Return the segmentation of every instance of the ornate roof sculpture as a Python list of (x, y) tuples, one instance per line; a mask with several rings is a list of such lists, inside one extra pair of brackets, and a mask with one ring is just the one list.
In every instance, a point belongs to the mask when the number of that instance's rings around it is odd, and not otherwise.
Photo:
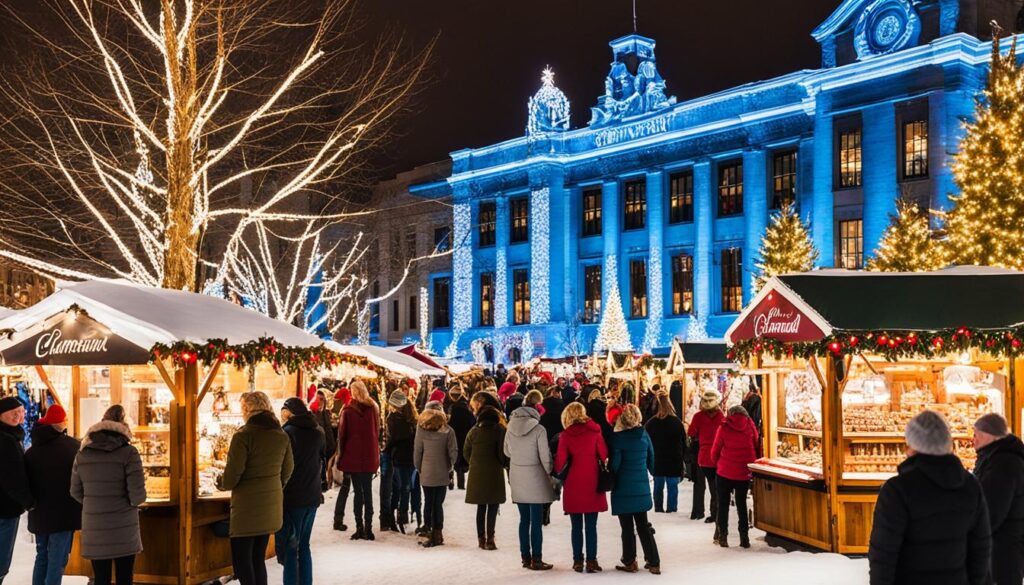
[(676, 103), (676, 98), (666, 96), (665, 91), (666, 84), (657, 69), (654, 51), (656, 41), (633, 33), (609, 43), (613, 50), (613, 60), (610, 71), (605, 80), (605, 94), (598, 99), (598, 105), (591, 108), (592, 112), (591, 127), (602, 127), (629, 118), (646, 114), (666, 108)]
[(541, 75), (542, 86), (528, 101), (527, 137), (552, 132), (561, 132), (569, 129), (570, 113), (570, 102), (562, 91), (554, 85), (554, 72), (550, 67), (546, 67)]

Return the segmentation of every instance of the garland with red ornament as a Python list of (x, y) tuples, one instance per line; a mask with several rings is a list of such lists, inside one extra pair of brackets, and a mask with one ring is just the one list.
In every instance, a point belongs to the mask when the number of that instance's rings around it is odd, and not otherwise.
[(963, 327), (933, 331), (884, 330), (876, 331), (842, 331), (818, 341), (806, 342), (784, 342), (768, 337), (764, 337), (742, 340), (733, 345), (728, 354), (729, 359), (745, 362), (752, 357), (767, 354), (778, 360), (787, 357), (803, 358), (853, 355), (860, 353), (871, 353), (880, 355), (891, 361), (910, 358), (931, 358), (974, 349), (999, 357), (1018, 356), (1023, 353), (1024, 326), (1008, 329), (974, 329)]
[(210, 365), (218, 360), (240, 369), (251, 367), (263, 361), (271, 364), (276, 371), (295, 372), (302, 370), (310, 370), (337, 365), (343, 362), (364, 366), (371, 370), (375, 368), (364, 358), (354, 358), (350, 356), (344, 356), (323, 346), (308, 348), (288, 347), (270, 338), (261, 339), (240, 345), (232, 345), (223, 339), (212, 339), (204, 343), (195, 343), (184, 341), (177, 342), (172, 345), (158, 344), (151, 349), (151, 360), (170, 359), (176, 368), (192, 363)]

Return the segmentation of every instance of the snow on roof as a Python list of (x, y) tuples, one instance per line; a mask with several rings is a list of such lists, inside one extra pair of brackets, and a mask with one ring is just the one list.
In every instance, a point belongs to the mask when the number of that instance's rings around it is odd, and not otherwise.
[(81, 308), (93, 319), (110, 329), (114, 333), (147, 350), (160, 343), (169, 345), (179, 341), (203, 343), (211, 339), (226, 339), (230, 345), (241, 345), (267, 336), (288, 347), (317, 347), (323, 344), (322, 340), (291, 325), (215, 297), (190, 292), (155, 288), (123, 282), (103, 281), (58, 282), (56, 291), (35, 305), (0, 318), (0, 330), (24, 331), (74, 306)]
[(827, 276), (878, 277), (889, 278), (893, 277), (950, 276), (989, 276), (1022, 274), (1018, 271), (1004, 268), (988, 266), (958, 265), (934, 271), (924, 272), (887, 272), (830, 268), (821, 269), (805, 272), (793, 272), (780, 275), (785, 276), (799, 275), (804, 276)]
[(404, 354), (393, 349), (367, 345), (345, 345), (332, 341), (328, 341), (324, 343), (328, 349), (351, 355), (365, 358), (373, 364), (401, 375), (416, 378), (423, 376), (443, 376), (447, 373), (444, 369), (432, 367), (426, 364), (412, 356)]

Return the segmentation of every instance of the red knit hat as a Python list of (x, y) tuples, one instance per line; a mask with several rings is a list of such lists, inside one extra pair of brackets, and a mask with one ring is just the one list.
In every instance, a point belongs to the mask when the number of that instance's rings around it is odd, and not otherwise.
[(438, 389), (430, 393), (429, 401), (435, 401), (443, 403), (445, 399), (445, 391)]
[(65, 423), (67, 419), (65, 410), (62, 406), (55, 404), (48, 408), (44, 416), (39, 419), (36, 424), (49, 425)]
[(348, 406), (351, 401), (351, 391), (346, 387), (342, 387), (336, 392), (334, 398), (336, 402), (340, 400), (343, 406)]

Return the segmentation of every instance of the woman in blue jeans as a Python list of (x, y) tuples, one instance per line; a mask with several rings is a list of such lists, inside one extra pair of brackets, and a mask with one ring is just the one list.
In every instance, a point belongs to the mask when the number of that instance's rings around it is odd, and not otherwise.
[[(564, 430), (560, 435), (554, 469), (564, 473), (565, 479), (562, 501), (564, 512), (570, 515), (572, 529), (573, 571), (593, 573), (603, 571), (597, 560), (597, 531), (596, 527), (598, 514), (609, 510), (605, 493), (598, 491), (599, 463), (607, 463), (608, 451), (599, 425), (587, 416), (585, 407), (580, 403), (571, 403), (562, 411), (561, 420)], [(584, 528), (586, 539), (586, 557), (584, 558)]]
[[(551, 481), (552, 461), (547, 432), (540, 424), (540, 412), (534, 407), (543, 399), (538, 391), (531, 391), (524, 401), (525, 405), (512, 412), (504, 442), (504, 454), (510, 461), (509, 477), (512, 501), (517, 504), (520, 515), (519, 537), (523, 567), (532, 570), (550, 570), (553, 566), (541, 560), (543, 540), (542, 531), (544, 505), (554, 501), (554, 491)], [(529, 401), (534, 393), (536, 402)]]
[(417, 414), (413, 405), (402, 391), (394, 390), (388, 400), (389, 413), (386, 422), (386, 436), (382, 454), (382, 463), (385, 459), (389, 462), (386, 467), (382, 464), (381, 489), (381, 524), (389, 529), (405, 533), (405, 527), (409, 522), (409, 508), (414, 468), (413, 456)]
[[(654, 512), (659, 512), (676, 513), (678, 506), (678, 484), (683, 474), (686, 435), (682, 421), (677, 416), (668, 394), (658, 393), (657, 398), (657, 414), (647, 423), (645, 428), (654, 449)], [(667, 504), (664, 498), (667, 487)]]

